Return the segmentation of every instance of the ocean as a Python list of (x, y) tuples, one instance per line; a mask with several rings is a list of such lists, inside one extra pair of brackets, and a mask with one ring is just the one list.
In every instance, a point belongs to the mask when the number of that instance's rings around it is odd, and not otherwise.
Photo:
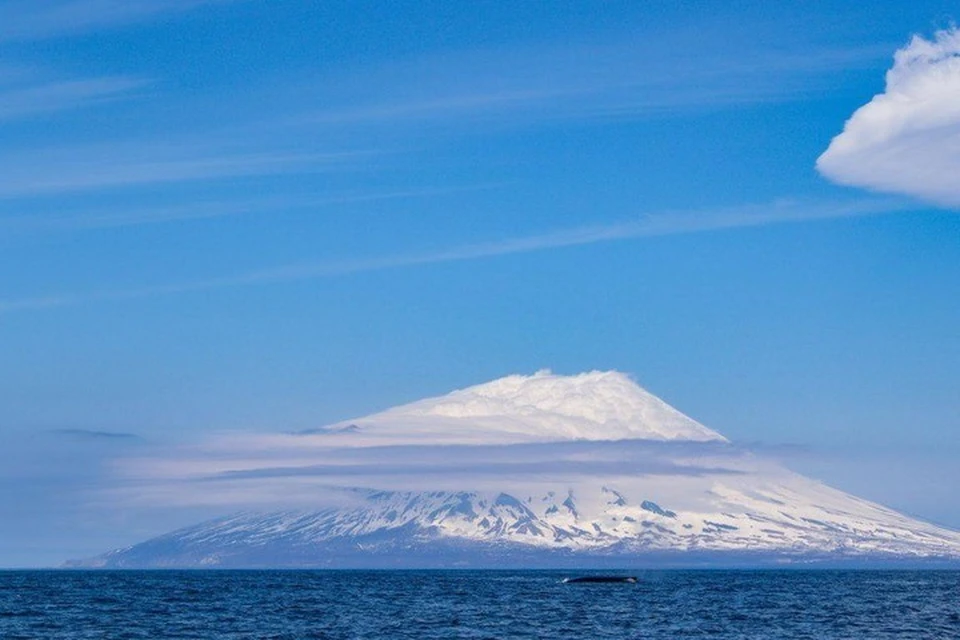
[(563, 584), (562, 578), (591, 572), (515, 571), (0, 571), (0, 638), (5, 639), (206, 639), (400, 639), (621, 638), (668, 639), (680, 638), (937, 639), (960, 638), (960, 571), (747, 571), (705, 570), (701, 571), (632, 571), (639, 579), (638, 584)]

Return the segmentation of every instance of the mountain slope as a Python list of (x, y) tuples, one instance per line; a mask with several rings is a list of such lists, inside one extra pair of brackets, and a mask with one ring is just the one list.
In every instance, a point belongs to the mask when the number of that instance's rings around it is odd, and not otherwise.
[[(84, 566), (128, 567), (173, 566), (343, 566), (412, 564), (417, 566), (490, 565), (511, 562), (545, 567), (572, 558), (634, 562), (658, 554), (731, 556), (746, 553), (756, 560), (960, 558), (960, 533), (923, 523), (803, 477), (735, 447), (719, 435), (664, 404), (618, 373), (594, 373), (566, 378), (543, 373), (528, 377), (515, 376), (316, 431), (302, 438), (353, 443), (348, 451), (373, 447), (409, 457), (411, 442), (441, 442), (440, 451), (451, 458), (449, 474), (462, 465), (455, 452), (480, 451), (487, 456), (519, 451), (534, 466), (533, 454), (564, 457), (564, 464), (525, 474), (492, 473), (457, 477), (458, 489), (383, 490), (326, 485), (323, 492), (334, 506), (263, 513), (248, 512), (209, 521), (80, 563)], [(623, 454), (629, 465), (610, 463), (610, 450)], [(384, 448), (381, 443), (393, 424), (392, 441), (406, 443)], [(545, 445), (516, 444), (518, 437)], [(450, 447), (450, 442), (485, 443)], [(619, 440), (626, 432), (635, 438)]]
[(643, 389), (622, 373), (595, 371), (573, 376), (563, 376), (541, 371), (531, 376), (514, 375), (453, 392), (441, 397), (425, 399), (365, 417), (306, 432), (306, 434), (349, 435), (355, 439), (370, 438), (382, 439), (392, 443), (413, 442), (482, 444), (571, 440), (595, 440), (640, 439), (696, 441), (727, 441), (724, 437), (690, 418)]

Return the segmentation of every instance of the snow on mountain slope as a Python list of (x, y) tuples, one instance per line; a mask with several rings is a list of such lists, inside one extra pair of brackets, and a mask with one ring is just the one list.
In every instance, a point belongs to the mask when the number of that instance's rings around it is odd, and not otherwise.
[(206, 522), (80, 563), (84, 566), (345, 566), (368, 563), (395, 564), (405, 557), (414, 564), (468, 563), (480, 554), (507, 553), (513, 561), (550, 565), (561, 554), (636, 560), (650, 554), (756, 554), (785, 561), (809, 558), (960, 558), (960, 534), (913, 519), (810, 480), (736, 446), (647, 393), (622, 374), (594, 372), (566, 378), (543, 372), (530, 376), (514, 376), (392, 409), (372, 416), (279, 440), (297, 449), (297, 459), (282, 466), (248, 456), (232, 459), (217, 451), (216, 474), (199, 478), (195, 461), (176, 461), (194, 475), (173, 480), (228, 492), (246, 491), (275, 481), (283, 492), (312, 491), (337, 498), (323, 507), (243, 513)]
[(413, 439), (418, 441), (484, 443), (563, 440), (568, 439), (602, 440), (635, 439), (709, 441), (725, 441), (724, 437), (683, 414), (640, 387), (627, 376), (617, 371), (602, 372), (596, 371), (573, 376), (563, 376), (541, 371), (531, 376), (514, 375), (453, 392), (444, 396), (422, 400), (362, 418), (327, 427), (326, 433), (343, 433), (388, 438), (392, 440)]
[(587, 484), (544, 493), (394, 492), (355, 490), (356, 505), (309, 512), (291, 511), (262, 514), (240, 514), (197, 525), (88, 561), (80, 566), (127, 567), (154, 566), (338, 566), (338, 560), (358, 554), (389, 557), (444, 543), (445, 553), (459, 549), (458, 561), (468, 560), (477, 549), (526, 550), (526, 558), (560, 551), (635, 560), (653, 552), (738, 552), (787, 561), (813, 556), (846, 559), (960, 558), (960, 534), (921, 523), (797, 476), (758, 490), (749, 482), (707, 482), (701, 489), (705, 507), (687, 511), (676, 504), (645, 499), (629, 488)]

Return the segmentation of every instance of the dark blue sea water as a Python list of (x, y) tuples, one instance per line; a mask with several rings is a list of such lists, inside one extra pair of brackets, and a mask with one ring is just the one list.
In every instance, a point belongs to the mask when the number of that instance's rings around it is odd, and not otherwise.
[(632, 572), (642, 578), (639, 584), (561, 584), (561, 578), (571, 573), (541, 572), (430, 571), (358, 572), (342, 571), (102, 572), (0, 571), (0, 639), (219, 639), (522, 638), (764, 638), (937, 639), (960, 638), (960, 572), (911, 571), (688, 571)]

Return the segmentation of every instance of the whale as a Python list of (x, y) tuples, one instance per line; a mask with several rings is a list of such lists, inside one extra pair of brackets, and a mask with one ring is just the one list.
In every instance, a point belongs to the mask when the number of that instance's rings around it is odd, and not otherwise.
[(585, 576), (569, 578), (564, 578), (562, 582), (566, 584), (591, 583), (625, 583), (634, 584), (638, 582), (638, 578), (634, 576), (610, 576), (598, 575), (596, 576)]

